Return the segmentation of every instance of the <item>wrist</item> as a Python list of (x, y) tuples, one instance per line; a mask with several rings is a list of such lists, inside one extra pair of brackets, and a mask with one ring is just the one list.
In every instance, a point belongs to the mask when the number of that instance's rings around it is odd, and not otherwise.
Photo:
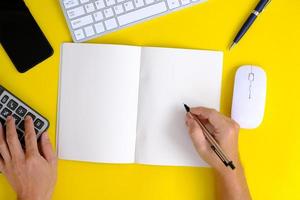
[(233, 171), (230, 167), (226, 167), (222, 162), (222, 165), (220, 165), (214, 168), (215, 173), (220, 176), (223, 177), (233, 177), (241, 173), (243, 173), (243, 167), (238, 158), (237, 160), (233, 161), (233, 163), (235, 167), (235, 168)]
[(33, 195), (30, 196), (30, 195), (26, 196), (17, 196), (17, 200), (49, 200), (52, 198), (48, 197), (36, 197)]

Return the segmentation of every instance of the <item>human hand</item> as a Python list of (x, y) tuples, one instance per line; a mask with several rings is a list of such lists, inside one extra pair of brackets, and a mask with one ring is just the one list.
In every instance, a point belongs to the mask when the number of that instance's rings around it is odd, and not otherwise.
[(211, 133), (221, 147), (237, 167), (240, 165), (238, 153), (238, 140), (239, 126), (236, 122), (229, 118), (221, 114), (215, 110), (202, 107), (197, 108), (191, 108), (190, 113), (186, 113), (186, 123), (189, 129), (189, 132), (193, 142), (196, 149), (200, 155), (205, 161), (219, 172), (223, 172), (225, 166), (211, 148), (209, 143), (206, 139), (203, 133), (201, 128), (191, 115), (191, 113), (198, 116), (198, 117), (205, 125)]
[(54, 153), (49, 139), (47, 133), (44, 132), (39, 143), (37, 142), (33, 124), (31, 117), (27, 116), (25, 120), (25, 153), (23, 150), (17, 136), (15, 124), (13, 117), (9, 116), (6, 123), (6, 134), (5, 136), (3, 128), (0, 122), (0, 170), (5, 176), (16, 192), (19, 200), (50, 200), (56, 182), (57, 170), (57, 159)]

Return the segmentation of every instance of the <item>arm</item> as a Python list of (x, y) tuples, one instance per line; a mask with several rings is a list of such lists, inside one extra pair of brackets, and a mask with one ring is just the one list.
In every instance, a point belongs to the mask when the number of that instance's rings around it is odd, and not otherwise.
[(18, 200), (50, 200), (55, 184), (56, 180), (57, 160), (52, 148), (50, 141), (46, 133), (43, 134), (39, 143), (37, 143), (36, 136), (32, 120), (29, 116), (26, 117), (25, 122), (25, 139), (26, 151), (24, 152), (18, 139), (14, 119), (10, 116), (8, 116), (6, 124), (6, 129), (5, 133), (0, 122), (0, 170), (5, 176), (16, 192)]
[(205, 125), (209, 129), (213, 136), (222, 148), (228, 155), (235, 165), (237, 169), (233, 170), (224, 166), (224, 165), (210, 147), (210, 145), (205, 138), (201, 129), (194, 119), (193, 119), (188, 112), (186, 118), (186, 123), (189, 129), (189, 132), (193, 142), (196, 149), (200, 155), (207, 163), (213, 167), (216, 175), (216, 181), (217, 193), (218, 199), (223, 200), (251, 200), (250, 192), (249, 191), (244, 173), (243, 168), (240, 162), (238, 152), (238, 139), (239, 127), (237, 123), (212, 109), (211, 109), (201, 107), (197, 108), (192, 108), (191, 112), (199, 117), (199, 118)]

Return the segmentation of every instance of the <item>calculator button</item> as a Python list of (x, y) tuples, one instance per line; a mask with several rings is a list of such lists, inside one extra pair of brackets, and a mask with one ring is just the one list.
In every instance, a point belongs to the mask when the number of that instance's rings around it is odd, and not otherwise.
[(38, 119), (34, 122), (34, 126), (39, 129), (40, 129), (44, 126), (44, 122), (39, 119)]
[(4, 108), (2, 112), (1, 113), (1, 114), (5, 119), (12, 114), (12, 111), (8, 110), (10, 109)]
[(0, 117), (0, 121), (2, 125), (3, 127), (4, 125), (6, 121), (6, 120)]
[(20, 106), (19, 106), (17, 110), (16, 111), (16, 112), (19, 116), (24, 117), (27, 111), (24, 107)]
[(9, 98), (6, 94), (1, 100), (2, 103), (5, 104)]
[(20, 130), (25, 131), (25, 126), (24, 121), (23, 119), (19, 125), (19, 129), (22, 129)]
[(15, 110), (16, 109), (18, 105), (15, 101), (11, 99), (8, 103), (7, 106), (9, 108), (12, 110)]
[(24, 133), (23, 132), (17, 129), (17, 134), (20, 141), (23, 137), (24, 135)]
[(22, 147), (25, 148), (25, 140), (24, 133), (21, 131), (17, 129), (17, 132), (18, 138), (20, 142)]
[(21, 118), (15, 114), (13, 114), (13, 118), (15, 119), (15, 123), (16, 125), (20, 123), (19, 122), (21, 121)]
[(29, 111), (26, 115), (26, 116), (29, 115), (32, 119), (34, 121), (36, 117), (35, 115), (30, 112)]

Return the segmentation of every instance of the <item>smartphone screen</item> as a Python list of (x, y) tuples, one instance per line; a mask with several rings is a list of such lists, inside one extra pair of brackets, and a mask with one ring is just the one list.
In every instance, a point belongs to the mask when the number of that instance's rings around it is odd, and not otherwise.
[(49, 57), (53, 54), (53, 50), (47, 39), (41, 30), (25, 4), (23, 0), (0, 0), (0, 41), (3, 47), (18, 71), (22, 73), (25, 72)]

